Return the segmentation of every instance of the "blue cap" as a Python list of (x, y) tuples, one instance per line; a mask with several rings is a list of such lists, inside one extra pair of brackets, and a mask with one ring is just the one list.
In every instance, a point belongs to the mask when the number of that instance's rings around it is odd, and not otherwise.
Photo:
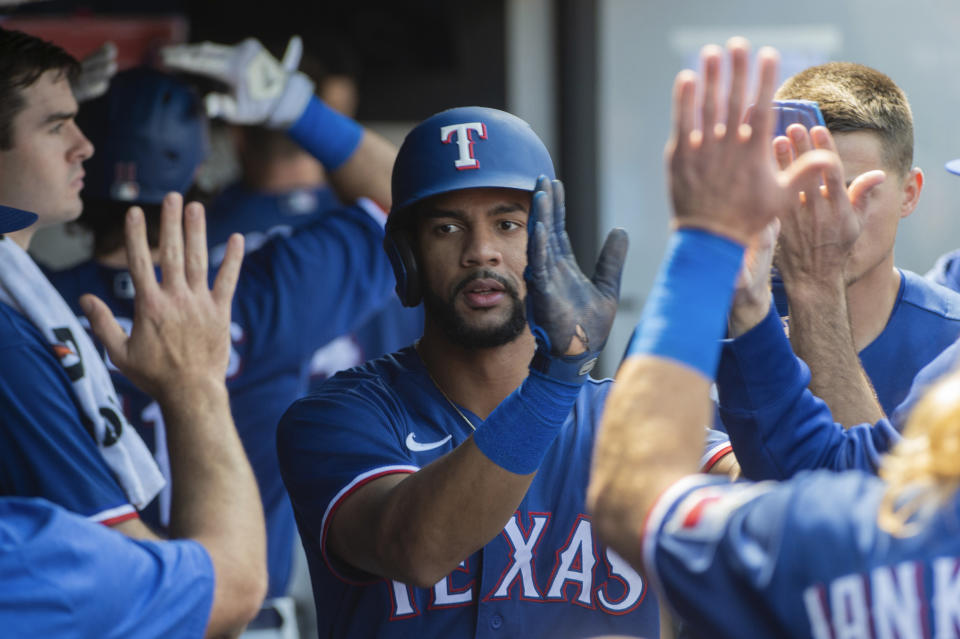
[(525, 121), (509, 113), (491, 108), (473, 106), (450, 109), (434, 115), (417, 125), (406, 137), (398, 153), (392, 173), (392, 211), (396, 212), (433, 195), (470, 188), (512, 188), (533, 192), (539, 175), (545, 175), (551, 179), (555, 177), (553, 162), (544, 144)]
[(0, 205), (0, 234), (7, 233), (19, 230), (31, 225), (39, 218), (36, 214), (3, 205)]
[(173, 76), (145, 67), (139, 67), (118, 73), (113, 79), (106, 94), (81, 106), (77, 119), (78, 125), (95, 146), (95, 154), (83, 164), (86, 172), (83, 196), (116, 201), (154, 204), (162, 202), (164, 195), (170, 191), (185, 192), (192, 185), (196, 171), (207, 155), (209, 147), (207, 119), (199, 96), (187, 85)]
[(801, 124), (808, 130), (815, 126), (825, 126), (825, 122), (817, 101), (801, 100), (775, 100), (772, 105), (777, 119), (775, 126), (774, 136), (785, 136), (787, 127), (795, 123)]

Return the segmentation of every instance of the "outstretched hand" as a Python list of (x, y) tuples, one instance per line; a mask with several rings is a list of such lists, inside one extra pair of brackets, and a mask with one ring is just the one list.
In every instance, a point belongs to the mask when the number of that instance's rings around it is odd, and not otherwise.
[(256, 38), (249, 38), (235, 45), (225, 45), (208, 42), (168, 46), (160, 50), (164, 66), (171, 70), (205, 76), (226, 84), (230, 89), (230, 94), (211, 93), (206, 96), (205, 103), (208, 115), (213, 118), (222, 118), (234, 124), (262, 124), (269, 127), (281, 129), (289, 128), (302, 114), (313, 94), (314, 85), (307, 76), (296, 71), (302, 54), (302, 42), (298, 35), (289, 40), (282, 62), (273, 57)]
[(232, 297), (237, 281), (243, 254), (243, 238), (235, 233), (229, 240), (225, 256), (212, 288), (208, 285), (208, 262), (204, 212), (201, 204), (191, 203), (183, 211), (182, 196), (170, 192), (163, 201), (159, 251), (162, 279), (157, 281), (146, 234), (146, 226), (143, 213), (137, 206), (128, 210), (125, 229), (128, 263), (135, 290), (133, 327), (128, 337), (104, 302), (92, 294), (83, 296), (79, 302), (90, 322), (93, 332), (104, 345), (112, 362), (142, 390), (158, 400), (168, 397), (179, 389), (200, 382), (214, 381), (223, 384), (229, 358), (229, 329)]
[(559, 181), (551, 181), (540, 176), (533, 198), (527, 272), (528, 289), (527, 300), (528, 319), (538, 342), (554, 356), (572, 356), (599, 352), (605, 343), (616, 313), (619, 296), (620, 281), (628, 244), (627, 233), (622, 229), (615, 229), (609, 233), (599, 256), (593, 278), (588, 280), (577, 264), (565, 228), (565, 209), (563, 184)]
[[(726, 96), (726, 120), (719, 122), (721, 48), (715, 45), (706, 46), (701, 53), (703, 71), (700, 79), (691, 71), (682, 71), (675, 80), (673, 100), (674, 128), (665, 150), (675, 222), (678, 226), (699, 228), (727, 237), (744, 245), (791, 204), (801, 179), (816, 173), (835, 156), (825, 151), (817, 151), (805, 154), (781, 173), (774, 165), (770, 141), (774, 125), (772, 102), (777, 80), (778, 55), (774, 49), (764, 47), (757, 53), (758, 89), (754, 104), (745, 123), (749, 46), (744, 38), (732, 38), (727, 44), (730, 66), (730, 81)], [(699, 111), (699, 127), (695, 102), (698, 82), (702, 85), (703, 96)]]
[[(809, 173), (798, 182), (801, 192), (790, 203), (781, 216), (782, 230), (776, 262), (786, 284), (832, 281), (845, 284), (845, 270), (854, 245), (863, 228), (869, 190), (886, 180), (882, 170), (869, 171), (857, 176), (847, 188), (842, 165), (838, 159), (824, 166), (822, 172)], [(836, 148), (832, 136), (825, 127), (814, 127), (809, 132), (802, 125), (794, 124), (787, 128), (787, 137), (782, 136), (774, 139), (774, 153), (781, 169), (787, 170), (795, 161), (816, 148), (836, 153)]]

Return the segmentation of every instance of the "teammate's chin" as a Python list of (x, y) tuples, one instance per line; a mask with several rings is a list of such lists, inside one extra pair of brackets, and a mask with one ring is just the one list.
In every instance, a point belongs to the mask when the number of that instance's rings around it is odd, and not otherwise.
[[(455, 300), (445, 300), (430, 290), (424, 291), (424, 303), (426, 311), (435, 319), (450, 341), (464, 348), (473, 349), (494, 348), (511, 342), (522, 333), (526, 325), (525, 308), (517, 293), (512, 287), (506, 288), (507, 298), (505, 302), (506, 308), (482, 312), (503, 316), (506, 310), (506, 317), (499, 321), (488, 322), (484, 325), (472, 322), (456, 310)], [(481, 318), (481, 322), (489, 318)]]

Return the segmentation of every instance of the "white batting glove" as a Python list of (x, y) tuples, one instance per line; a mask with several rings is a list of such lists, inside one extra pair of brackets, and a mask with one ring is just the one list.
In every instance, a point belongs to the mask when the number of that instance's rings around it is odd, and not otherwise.
[(104, 94), (108, 89), (110, 81), (117, 71), (117, 46), (111, 42), (107, 42), (80, 62), (80, 72), (76, 79), (70, 84), (76, 101), (80, 103), (96, 98)]
[(256, 38), (249, 38), (236, 45), (224, 45), (207, 42), (196, 44), (176, 45), (163, 48), (161, 54), (165, 66), (170, 69), (209, 77), (228, 85), (232, 91), (228, 94), (218, 93), (208, 94), (205, 99), (207, 113), (212, 118), (220, 118), (235, 124), (261, 124), (271, 128), (286, 129), (296, 122), (305, 110), (314, 90), (313, 82), (304, 74), (296, 70), (302, 54), (302, 42), (299, 36), (293, 36), (289, 42), (282, 62), (275, 59)]

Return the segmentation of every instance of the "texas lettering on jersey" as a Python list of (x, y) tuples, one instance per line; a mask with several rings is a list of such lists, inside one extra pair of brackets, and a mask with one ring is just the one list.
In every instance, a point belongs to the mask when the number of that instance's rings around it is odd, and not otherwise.
[[(499, 579), (488, 592), (479, 592), (475, 575), (467, 558), (456, 570), (433, 586), (427, 608), (433, 610), (470, 605), (479, 599), (483, 601), (510, 600), (517, 596), (520, 600), (574, 604), (616, 616), (632, 612), (646, 597), (646, 584), (627, 562), (609, 548), (601, 548), (593, 534), (591, 519), (583, 514), (577, 517), (562, 547), (548, 548), (541, 545), (551, 524), (551, 513), (528, 513), (525, 521), (519, 510), (507, 523), (501, 535), (509, 550), (506, 554), (492, 551), (484, 553), (485, 562), (502, 555), (507, 559)], [(396, 581), (391, 581), (391, 610), (387, 611), (391, 621), (415, 617), (421, 614), (414, 596), (413, 587)], [(538, 584), (535, 567), (539, 561), (553, 561), (549, 579)], [(558, 535), (549, 535), (555, 539), (564, 539)]]
[[(813, 585), (803, 591), (803, 600), (814, 639), (828, 639), (844, 637), (918, 639), (929, 637), (956, 637), (960, 624), (960, 557), (940, 557), (927, 562), (907, 561), (894, 565), (877, 567), (867, 574), (851, 574), (837, 578), (826, 584)], [(932, 583), (933, 592), (929, 594), (924, 592), (926, 583)], [(927, 609), (928, 601), (932, 603), (931, 610)], [(933, 627), (929, 628), (929, 619), (932, 619)]]

